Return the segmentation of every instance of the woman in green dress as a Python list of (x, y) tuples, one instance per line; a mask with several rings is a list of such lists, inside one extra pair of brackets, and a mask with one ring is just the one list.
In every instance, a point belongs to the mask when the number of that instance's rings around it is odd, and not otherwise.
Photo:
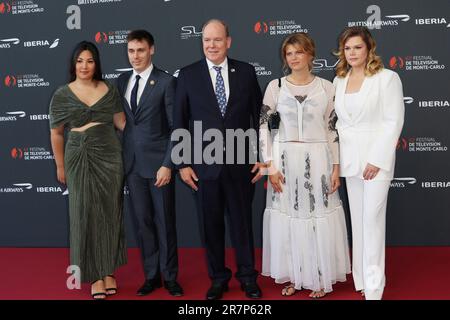
[[(70, 240), (70, 263), (79, 267), (81, 271), (81, 282), (91, 282), (91, 294), (94, 299), (103, 299), (117, 292), (117, 285), (113, 274), (116, 269), (127, 262), (123, 217), (123, 171), (120, 142), (114, 129), (124, 130), (125, 118), (122, 108), (121, 98), (116, 88), (108, 82), (103, 81), (98, 50), (93, 43), (84, 41), (78, 44), (73, 52), (70, 71), (72, 81), (56, 90), (50, 104), (51, 142), (56, 164), (58, 182), (67, 183), (69, 194)], [(64, 148), (64, 138), (68, 139)]]

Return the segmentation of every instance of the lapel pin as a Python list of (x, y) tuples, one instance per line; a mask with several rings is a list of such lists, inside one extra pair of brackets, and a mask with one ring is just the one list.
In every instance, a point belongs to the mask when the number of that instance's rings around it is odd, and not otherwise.
[(235, 69), (233, 68), (232, 67), (230, 71), (232, 72), (235, 72)]
[(151, 84), (153, 86), (155, 83), (154, 79), (153, 81), (152, 79), (150, 82), (150, 86)]

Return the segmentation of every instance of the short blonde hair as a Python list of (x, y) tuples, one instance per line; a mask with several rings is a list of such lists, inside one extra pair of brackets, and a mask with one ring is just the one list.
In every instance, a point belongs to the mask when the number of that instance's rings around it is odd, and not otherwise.
[(311, 61), (309, 63), (309, 69), (311, 70), (313, 66), (312, 61), (315, 57), (315, 44), (313, 39), (306, 33), (300, 32), (302, 33), (295, 33), (288, 36), (283, 42), (281, 48), (281, 55), (283, 62), (283, 70), (289, 70), (286, 59), (286, 53), (288, 45), (297, 45), (300, 47), (308, 54), (312, 57)]
[(336, 67), (336, 75), (339, 77), (345, 77), (349, 71), (350, 67), (345, 58), (344, 48), (346, 43), (349, 38), (353, 37), (360, 36), (365, 43), (367, 47), (368, 51), (367, 62), (365, 68), (365, 76), (371, 76), (382, 70), (384, 67), (383, 63), (380, 57), (375, 53), (376, 47), (376, 43), (374, 39), (369, 31), (366, 27), (347, 27), (341, 34), (338, 41), (339, 47), (337, 51), (333, 53), (338, 57), (339, 61)]

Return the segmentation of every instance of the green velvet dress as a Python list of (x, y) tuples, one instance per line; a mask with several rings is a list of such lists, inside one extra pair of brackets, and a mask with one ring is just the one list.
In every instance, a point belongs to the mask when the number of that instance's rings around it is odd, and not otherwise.
[[(70, 264), (80, 266), (82, 282), (92, 282), (111, 274), (120, 266), (127, 262), (123, 215), (123, 167), (121, 153), (121, 144), (115, 131), (113, 120), (114, 113), (122, 112), (122, 104), (120, 95), (115, 87), (106, 82), (109, 90), (100, 100), (90, 107), (80, 101), (67, 85), (60, 87), (55, 93), (50, 104), (50, 125), (52, 129), (63, 125), (68, 128), (64, 157), (66, 181), (69, 192), (70, 244)], [(70, 131), (71, 128), (83, 126), (91, 122), (99, 122), (103, 123), (89, 128), (82, 132)]]

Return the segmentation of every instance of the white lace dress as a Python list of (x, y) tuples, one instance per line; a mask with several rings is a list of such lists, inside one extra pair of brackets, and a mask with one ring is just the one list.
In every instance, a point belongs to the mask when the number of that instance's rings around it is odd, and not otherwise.
[[(326, 292), (332, 292), (332, 285), (338, 281), (346, 281), (346, 274), (350, 273), (350, 264), (347, 233), (344, 213), (338, 193), (329, 194), (333, 164), (339, 164), (338, 137), (335, 129), (336, 115), (334, 111), (334, 88), (331, 82), (316, 76), (309, 85), (299, 86), (289, 83), (285, 78), (281, 78), (281, 89), (278, 85), (278, 78), (270, 82), (266, 90), (260, 120), (260, 138), (261, 152), (265, 162), (272, 160), (275, 166), (285, 177), (282, 193), (275, 193), (268, 182), (267, 200), (263, 223), (263, 251), (262, 274), (274, 278), (276, 283), (292, 282), (298, 291), (303, 288), (318, 291), (322, 289)], [(268, 117), (277, 110), (281, 119), (278, 130), (268, 131)]]

